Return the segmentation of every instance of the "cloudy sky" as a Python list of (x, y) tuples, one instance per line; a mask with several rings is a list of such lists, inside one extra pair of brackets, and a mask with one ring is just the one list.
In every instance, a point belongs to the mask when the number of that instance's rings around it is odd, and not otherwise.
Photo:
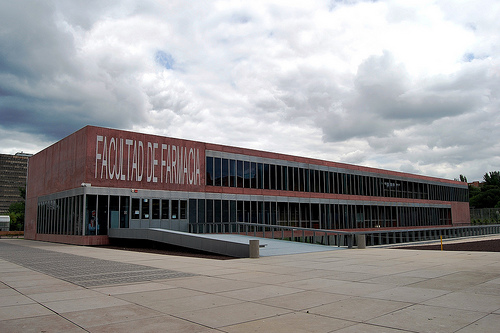
[(500, 169), (500, 2), (496, 0), (314, 1), (173, 1), (132, 0), (120, 1), (17, 0), (0, 2), (0, 153), (36, 152), (88, 124), (264, 150), (453, 179), (464, 173), (470, 181), (482, 179), (483, 173)]

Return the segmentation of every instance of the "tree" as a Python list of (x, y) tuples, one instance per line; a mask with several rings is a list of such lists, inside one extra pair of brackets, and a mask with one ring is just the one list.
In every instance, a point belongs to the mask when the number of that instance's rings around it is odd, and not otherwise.
[(493, 171), (495, 172), (490, 172), (485, 174), (483, 178), (485, 183), (487, 183), (484, 185), (489, 185), (493, 186), (500, 187), (500, 172), (498, 171)]
[(25, 204), (26, 188), (19, 188), (20, 197), (24, 200), (12, 203), (9, 207), (8, 212), (10, 219), (10, 231), (20, 231), (24, 230), (25, 210)]
[(483, 186), (479, 189), (474, 189), (470, 188), (470, 206), (476, 208), (500, 208), (500, 171), (494, 171), (485, 174), (483, 178), (484, 182)]

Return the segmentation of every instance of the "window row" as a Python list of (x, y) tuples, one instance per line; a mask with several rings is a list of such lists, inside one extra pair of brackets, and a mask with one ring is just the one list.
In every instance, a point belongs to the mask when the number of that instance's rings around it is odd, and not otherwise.
[(443, 225), (451, 225), (451, 208), (416, 207), (342, 204), (297, 203), (283, 202), (249, 201), (197, 199), (189, 199), (189, 224), (208, 224), (242, 222), (322, 229), (346, 229), (392, 227), (401, 227)]
[(44, 234), (79, 235), (107, 235), (108, 228), (129, 228), (130, 219), (159, 219), (169, 220), (187, 219), (187, 200), (179, 200), (140, 198), (132, 198), (128, 196), (96, 195), (87, 194), (85, 198), (81, 195), (38, 202), (37, 223), (37, 233)]
[(181, 219), (187, 219), (187, 200), (152, 199), (146, 198), (138, 199), (140, 198), (132, 198), (132, 219)]
[(468, 201), (468, 189), (442, 185), (437, 185), (410, 181), (376, 177), (337, 172), (253, 162), (213, 157), (206, 157), (206, 185), (216, 186), (276, 190), (356, 195), (384, 197), (423, 199), (446, 201)]
[(84, 234), (84, 230), (83, 223), (84, 219), (83, 208), (83, 195), (78, 195), (76, 196), (68, 197), (40, 202), (38, 203), (37, 220), (37, 233), (44, 234), (82, 235)]

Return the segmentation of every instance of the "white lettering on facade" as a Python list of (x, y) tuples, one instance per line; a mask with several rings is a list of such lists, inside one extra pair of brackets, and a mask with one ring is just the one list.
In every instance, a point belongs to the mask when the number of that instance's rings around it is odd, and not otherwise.
[(130, 148), (134, 143), (134, 141), (129, 139), (126, 139), (126, 145), (128, 146), (127, 161), (127, 181), (130, 180)]
[[(116, 168), (117, 162), (117, 156), (118, 158), (117, 152), (115, 138), (111, 137), (109, 145), (109, 150), (108, 148), (110, 158), (109, 159), (109, 178), (112, 179), (114, 178), (115, 174), (117, 171), (117, 166)], [(114, 151), (114, 160), (112, 164), (112, 159), (113, 155), (112, 152), (112, 148)]]
[(103, 140), (103, 136), (99, 135), (97, 135), (96, 146), (96, 159), (95, 174), (95, 178), (97, 178), (97, 172), (98, 164), (98, 160), (100, 160), (102, 159), (102, 155), (99, 152), (99, 142), (102, 142)]
[(201, 172), (200, 153), (198, 148), (158, 142), (146, 142), (124, 138), (96, 135), (95, 165), (95, 179), (108, 179), (120, 181), (129, 181), (166, 184), (193, 185), (201, 185)]

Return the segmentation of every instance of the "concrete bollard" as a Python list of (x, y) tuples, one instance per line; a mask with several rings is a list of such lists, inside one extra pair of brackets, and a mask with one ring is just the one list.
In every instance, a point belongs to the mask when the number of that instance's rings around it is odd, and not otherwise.
[(249, 258), (259, 258), (259, 250), (260, 252), (259, 245), (259, 240), (249, 240)]
[(365, 249), (366, 247), (366, 236), (363, 234), (358, 234), (357, 237), (357, 248), (360, 249)]

